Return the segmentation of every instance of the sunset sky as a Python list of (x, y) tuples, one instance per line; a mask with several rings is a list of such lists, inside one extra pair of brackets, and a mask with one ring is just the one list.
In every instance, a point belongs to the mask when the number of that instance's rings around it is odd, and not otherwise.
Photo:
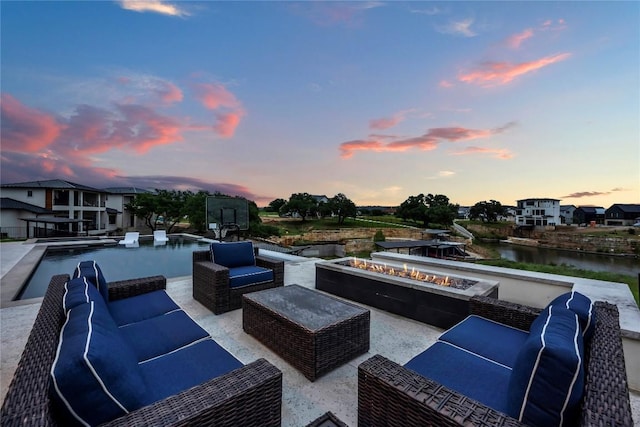
[(453, 204), (469, 205), (492, 199), (513, 206), (519, 198), (542, 197), (561, 199), (562, 204), (610, 206), (614, 203), (640, 203), (640, 2), (389, 2), (367, 1), (242, 2), (138, 1), (1, 1), (1, 180), (2, 184), (57, 178), (100, 188), (116, 186), (210, 191), (246, 197), (260, 205), (301, 192), (331, 196), (341, 192), (359, 205), (396, 205), (419, 193), (445, 194)]

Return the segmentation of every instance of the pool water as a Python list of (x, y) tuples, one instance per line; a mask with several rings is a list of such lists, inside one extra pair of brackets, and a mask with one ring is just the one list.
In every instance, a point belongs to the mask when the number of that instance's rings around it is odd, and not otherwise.
[(184, 276), (190, 276), (192, 272), (192, 251), (208, 249), (208, 243), (180, 237), (171, 237), (169, 242), (165, 245), (154, 246), (153, 240), (141, 240), (139, 246), (134, 248), (128, 248), (123, 245), (75, 248), (49, 248), (21, 293), (19, 299), (37, 298), (43, 296), (52, 276), (59, 274), (67, 274), (71, 275), (79, 262), (87, 260), (96, 260), (108, 282), (136, 278), (158, 275), (163, 275), (168, 278)]

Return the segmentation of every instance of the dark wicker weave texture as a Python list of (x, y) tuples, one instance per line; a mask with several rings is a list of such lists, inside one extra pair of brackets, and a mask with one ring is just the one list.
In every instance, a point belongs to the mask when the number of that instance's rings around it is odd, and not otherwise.
[[(358, 424), (363, 427), (370, 426), (523, 426), (519, 421), (485, 406), (414, 372), (380, 355), (376, 355), (359, 365), (358, 371)], [(596, 330), (590, 345), (585, 350), (585, 391), (581, 409), (580, 426), (633, 426), (617, 307), (603, 302), (596, 302), (597, 319)], [(532, 316), (541, 310), (484, 297), (473, 297), (471, 306), (471, 314), (487, 315), (493, 319), (509, 319), (509, 325), (528, 330)]]
[(340, 322), (328, 322), (327, 326), (317, 331), (312, 331), (292, 321), (276, 311), (245, 297), (243, 303), (243, 329), (279, 355), (298, 370), (311, 381), (352, 359), (356, 356), (365, 353), (370, 348), (370, 311), (364, 309), (358, 314)]
[(348, 427), (348, 425), (340, 420), (339, 418), (329, 411), (319, 417), (315, 420), (308, 424), (306, 427)]
[[(191, 425), (238, 426), (281, 426), (282, 372), (262, 358), (250, 364), (176, 395), (135, 411), (106, 425), (185, 426)], [(7, 391), (0, 415), (0, 425), (5, 426), (57, 426), (49, 399), (50, 371), (56, 353), (59, 336), (65, 317), (62, 307), (63, 285), (69, 279), (69, 275), (59, 275), (52, 278), (12, 381)], [(164, 289), (165, 278), (153, 278), (118, 282), (110, 283), (110, 297), (114, 298), (140, 294), (139, 289)]]
[(242, 295), (248, 293), (284, 285), (284, 261), (256, 255), (256, 266), (273, 269), (274, 280), (269, 282), (263, 282), (236, 288), (229, 288), (229, 270), (225, 267), (211, 262), (211, 251), (194, 251), (193, 256), (193, 297), (215, 314), (219, 314), (241, 308), (242, 304)]

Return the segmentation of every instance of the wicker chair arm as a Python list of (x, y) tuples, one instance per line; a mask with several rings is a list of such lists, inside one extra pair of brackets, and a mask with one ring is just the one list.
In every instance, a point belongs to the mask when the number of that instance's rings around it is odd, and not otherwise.
[(260, 267), (267, 268), (273, 270), (274, 277), (274, 281), (277, 286), (284, 286), (284, 261), (269, 257), (261, 256), (256, 256), (256, 265)]
[(380, 355), (375, 355), (358, 366), (358, 426), (382, 425), (404, 427), (433, 425), (434, 426), (524, 426), (519, 421), (473, 400), (434, 381), (418, 374)]
[(259, 359), (243, 367), (153, 404), (139, 409), (104, 425), (105, 426), (129, 426), (133, 425), (166, 426), (198, 426), (205, 425), (228, 426), (281, 426), (282, 372), (264, 359)]
[(204, 261), (208, 261), (211, 262), (211, 253), (208, 249), (204, 251), (195, 251), (192, 253), (192, 257), (193, 263)]
[(491, 320), (523, 330), (529, 331), (531, 324), (538, 316), (541, 311), (541, 309), (489, 297), (475, 296), (470, 299), (469, 308), (471, 313)]
[(108, 283), (109, 293), (109, 298), (111, 301), (130, 297), (154, 291), (166, 289), (166, 278), (161, 275), (148, 277), (110, 282)]

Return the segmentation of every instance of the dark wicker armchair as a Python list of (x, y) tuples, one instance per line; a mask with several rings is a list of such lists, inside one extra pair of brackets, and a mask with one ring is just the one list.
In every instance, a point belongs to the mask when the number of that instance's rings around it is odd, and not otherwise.
[[(359, 365), (358, 371), (358, 425), (366, 426), (524, 426), (519, 421), (473, 400), (434, 381), (418, 374), (380, 355), (376, 355)], [(633, 424), (617, 306), (598, 301), (595, 305), (598, 319), (590, 345), (585, 350), (585, 389), (581, 407), (579, 426), (632, 426)], [(527, 330), (541, 310), (484, 297), (473, 297), (469, 308), (471, 313), (522, 329)]]
[[(105, 425), (122, 426), (138, 425), (161, 426), (177, 425), (256, 426), (281, 426), (282, 372), (262, 358), (254, 362), (173, 396), (136, 410)], [(49, 398), (50, 372), (56, 353), (60, 334), (65, 318), (62, 303), (65, 282), (69, 279), (69, 275), (57, 275), (52, 278), (3, 404), (0, 415), (0, 425), (5, 426), (59, 426)], [(109, 283), (109, 298), (114, 300), (166, 288), (166, 279), (160, 275), (154, 277)]]
[(211, 251), (194, 251), (193, 256), (193, 297), (215, 314), (219, 314), (241, 308), (243, 294), (276, 287), (284, 285), (284, 261), (258, 255), (255, 258), (257, 266), (273, 270), (273, 281), (259, 283), (233, 288), (229, 286), (229, 268), (212, 262)]

